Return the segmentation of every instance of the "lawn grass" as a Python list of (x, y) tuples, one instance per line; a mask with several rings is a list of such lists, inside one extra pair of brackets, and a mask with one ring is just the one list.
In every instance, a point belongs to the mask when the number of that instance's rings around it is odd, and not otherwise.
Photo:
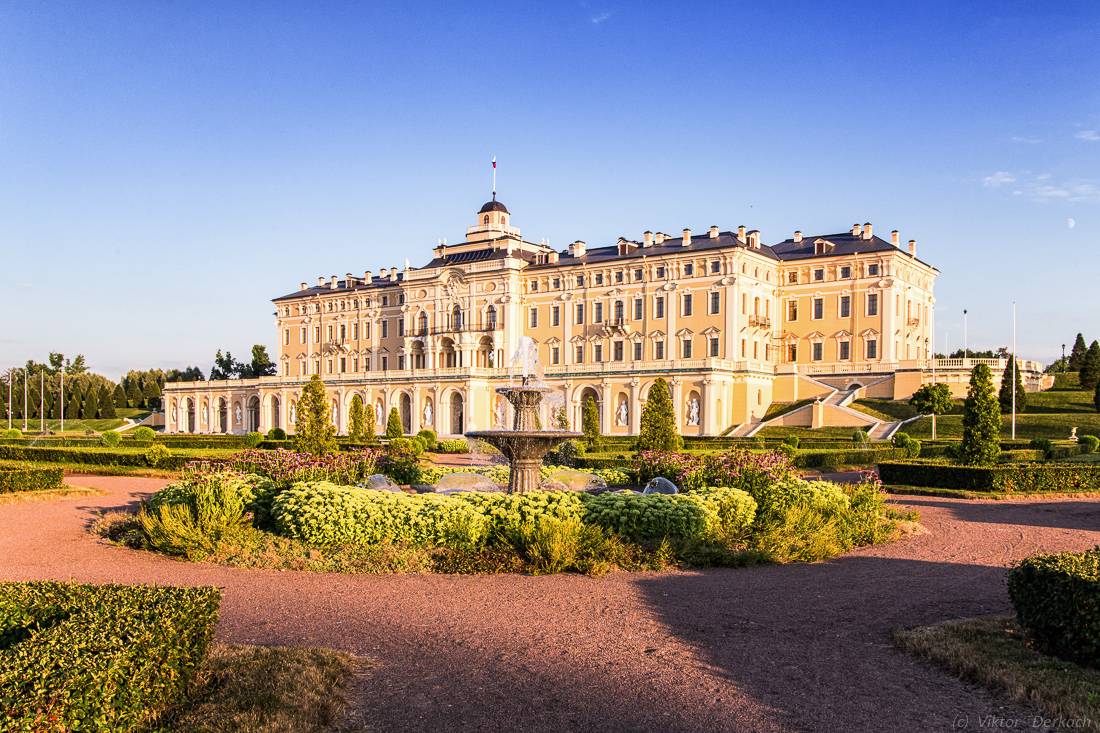
[(801, 439), (811, 439), (825, 437), (845, 438), (850, 439), (857, 428), (853, 427), (843, 427), (831, 426), (814, 429), (809, 427), (787, 426), (769, 426), (760, 430), (756, 435), (766, 438), (785, 438), (791, 436), (799, 437)]
[(1011, 500), (1033, 498), (1053, 499), (1060, 498), (1091, 498), (1100, 497), (1100, 492), (1001, 492), (931, 487), (923, 487), (904, 485), (884, 485), (883, 489), (889, 494), (916, 495), (951, 498), (970, 499)]
[(65, 486), (58, 489), (10, 492), (0, 493), (0, 505), (29, 502), (44, 501), (61, 498), (79, 497), (104, 494), (102, 490), (92, 488), (72, 486)]
[[(930, 660), (964, 679), (995, 690), (1020, 703), (1039, 708), (1047, 717), (1066, 721), (1068, 729), (1100, 731), (1100, 670), (1087, 668), (1040, 653), (1031, 647), (1021, 629), (1011, 617), (979, 617), (894, 632), (894, 638), (899, 647), (910, 653)], [(1028, 721), (1020, 721), (1018, 728), (1030, 727)]]
[(364, 662), (347, 654), (330, 649), (250, 646), (214, 644), (195, 678), (184, 702), (167, 715), (160, 731), (187, 731), (191, 733), (228, 733), (242, 731), (253, 733), (320, 733), (333, 730), (340, 721), (348, 702), (348, 682)]
[(1027, 402), (1025, 414), (1034, 414), (1051, 413), (1055, 414), (1074, 413), (1086, 413), (1097, 414), (1093, 401), (1093, 393), (1082, 390), (1049, 390), (1043, 392), (1027, 393)]
[(848, 405), (854, 409), (886, 422), (895, 422), (911, 418), (917, 415), (916, 410), (906, 401), (875, 399), (859, 399)]
[(766, 421), (813, 403), (815, 401), (814, 397), (792, 402), (773, 402), (768, 408), (762, 420)]
[[(1031, 414), (1017, 414), (1017, 438), (1026, 440), (1036, 438), (1067, 439), (1073, 427), (1078, 427), (1078, 434), (1100, 434), (1100, 413)], [(962, 438), (962, 415), (942, 415), (937, 418), (937, 438)], [(931, 417), (922, 417), (905, 426), (905, 432), (915, 438), (921, 439), (931, 437)], [(1001, 437), (1007, 439), (1011, 437), (1011, 419), (1009, 415), (1002, 415), (1002, 424)]]
[(172, 478), (178, 476), (180, 472), (141, 466), (123, 466), (73, 462), (20, 461), (0, 459), (0, 467), (62, 468), (66, 475), (72, 475), (131, 476), (165, 478)]

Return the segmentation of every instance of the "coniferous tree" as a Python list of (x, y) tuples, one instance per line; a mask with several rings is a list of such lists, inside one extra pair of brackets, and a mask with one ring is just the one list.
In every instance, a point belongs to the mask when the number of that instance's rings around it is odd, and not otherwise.
[(995, 462), (1000, 450), (999, 446), (1001, 423), (1000, 406), (993, 390), (991, 371), (987, 365), (979, 364), (972, 369), (968, 394), (965, 404), (963, 420), (963, 437), (959, 452), (959, 462), (968, 465), (987, 465)]
[(398, 411), (396, 407), (392, 407), (388, 415), (385, 434), (387, 438), (395, 438), (402, 437), (404, 433), (403, 425)]
[(374, 407), (370, 404), (364, 405), (364, 442), (373, 442), (376, 436), (375, 427), (377, 419)]
[(112, 396), (112, 402), (116, 408), (126, 408), (128, 405), (126, 393), (121, 383), (115, 386)]
[(663, 378), (657, 378), (648, 392), (648, 398), (641, 414), (638, 446), (639, 450), (660, 450), (673, 451), (683, 448), (683, 440), (677, 429), (674, 408), (669, 387)]
[(1015, 378), (1016, 389), (1015, 398), (1016, 413), (1024, 412), (1027, 404), (1027, 398), (1021, 373), (1020, 364), (1016, 362), (1014, 371), (1013, 366), (1015, 359), (1015, 354), (1010, 354), (1002, 377), (998, 398), (1002, 413), (1012, 411), (1012, 390), (1013, 378)]
[(85, 397), (83, 407), (81, 413), (81, 418), (88, 420), (99, 418), (98, 411), (98, 395), (95, 389), (90, 389)]
[(365, 415), (363, 401), (359, 394), (355, 394), (352, 399), (349, 410), (349, 419), (348, 436), (354, 442), (364, 442), (366, 439), (366, 434)]
[(159, 405), (161, 393), (160, 387), (155, 380), (150, 378), (145, 383), (142, 390), (142, 398), (143, 406), (150, 409), (156, 409)]
[(81, 392), (79, 382), (72, 382), (71, 386), (67, 382), (65, 413), (66, 418), (73, 420), (79, 419), (81, 410), (82, 402)]
[(588, 395), (585, 400), (582, 412), (582, 431), (587, 446), (591, 448), (597, 445), (600, 438), (600, 420), (599, 411), (595, 400), (592, 395)]
[(135, 408), (140, 407), (142, 400), (142, 394), (136, 379), (130, 379), (126, 387), (127, 405), (128, 407)]
[(1098, 382), (1094, 394), (1094, 405), (1097, 411), (1100, 412), (1100, 382)]
[(331, 420), (331, 412), (324, 385), (319, 375), (314, 374), (303, 389), (297, 405), (294, 442), (296, 450), (317, 455), (326, 454), (336, 449), (335, 435), (336, 429)]
[(1078, 333), (1067, 361), (1067, 369), (1071, 371), (1080, 371), (1087, 351), (1086, 343), (1082, 333)]
[(112, 419), (116, 418), (115, 409), (112, 396), (112, 390), (108, 385), (103, 384), (98, 391), (98, 400), (100, 416), (106, 419)]
[(1079, 373), (1079, 380), (1082, 389), (1093, 391), (1100, 382), (1100, 344), (1095, 339), (1088, 349), (1082, 361)]

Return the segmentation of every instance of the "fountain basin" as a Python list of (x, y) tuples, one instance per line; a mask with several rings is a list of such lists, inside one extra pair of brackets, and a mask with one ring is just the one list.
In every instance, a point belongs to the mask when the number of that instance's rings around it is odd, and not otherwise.
[(540, 467), (547, 452), (557, 445), (567, 440), (583, 437), (581, 433), (565, 431), (523, 430), (490, 430), (465, 433), (467, 437), (483, 440), (498, 448), (509, 461), (511, 467), (507, 492), (512, 493), (538, 490), (540, 483)]

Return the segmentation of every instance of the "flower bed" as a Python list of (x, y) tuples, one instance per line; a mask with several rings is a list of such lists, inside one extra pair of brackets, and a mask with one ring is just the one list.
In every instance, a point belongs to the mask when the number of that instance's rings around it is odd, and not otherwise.
[(37, 467), (0, 467), (0, 493), (28, 491), (42, 491), (61, 488), (63, 484), (63, 468), (38, 468)]
[(1100, 667), (1100, 547), (1087, 552), (1040, 555), (1025, 559), (1010, 571), (1008, 577), (1008, 590), (1019, 621), (1033, 639), (1046, 651), (1059, 657), (1091, 666)]
[(81, 730), (139, 731), (155, 723), (159, 714), (181, 697), (193, 674), (205, 656), (216, 624), (220, 593), (216, 588), (182, 588), (114, 585), (96, 586), (46, 582), (20, 583), (0, 583), (0, 702), (5, 730), (55, 732)]
[(1100, 467), (1092, 464), (1058, 463), (1007, 463), (988, 466), (966, 466), (932, 461), (908, 461), (904, 462), (885, 462), (878, 464), (879, 477), (885, 484), (950, 489), (1013, 493), (1061, 492), (1066, 493), (1100, 491)]

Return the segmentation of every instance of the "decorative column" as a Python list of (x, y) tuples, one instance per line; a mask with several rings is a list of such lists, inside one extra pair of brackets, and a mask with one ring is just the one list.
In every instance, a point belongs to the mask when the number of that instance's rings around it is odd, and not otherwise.
[(412, 390), (410, 424), (411, 433), (414, 435), (420, 431), (421, 427), (420, 423), (423, 407), (421, 403), (420, 385), (413, 383)]
[(672, 392), (672, 398), (674, 406), (674, 411), (678, 433), (682, 433), (683, 427), (683, 409), (682, 384), (679, 378), (674, 377), (670, 380), (670, 384)]
[(712, 381), (710, 378), (703, 378), (700, 396), (701, 424), (702, 434), (709, 436), (715, 434), (715, 411), (712, 407), (713, 398)]
[(630, 431), (632, 435), (638, 435), (640, 432), (640, 426), (642, 407), (640, 397), (640, 380), (637, 378), (633, 378), (630, 383), (631, 390), (630, 397)]
[(611, 435), (612, 431), (612, 422), (611, 418), (614, 411), (614, 406), (612, 403), (612, 389), (610, 381), (606, 379), (601, 381), (601, 399), (600, 422), (602, 435)]

